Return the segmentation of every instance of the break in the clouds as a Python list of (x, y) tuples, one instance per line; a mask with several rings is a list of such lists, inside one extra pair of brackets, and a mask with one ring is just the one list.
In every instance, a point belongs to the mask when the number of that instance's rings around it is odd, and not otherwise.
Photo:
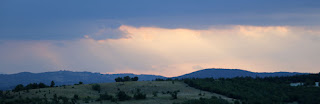
[(199, 1), (189, 0), (163, 0), (159, 1), (141, 0), (118, 0), (112, 1), (96, 0), (92, 1), (76, 0), (58, 0), (54, 1), (34, 0), (0, 0), (0, 72), (7, 73), (15, 73), (24, 71), (39, 72), (60, 70), (87, 71), (106, 73), (128, 73), (157, 74), (167, 76), (174, 76), (205, 68), (239, 68), (254, 71), (262, 71), (266, 72), (277, 71), (316, 72), (319, 67), (320, 58), (318, 54), (320, 50), (319, 28), (320, 24), (320, 2), (316, 0), (230, 0), (226, 1), (216, 0), (203, 0)]
[(128, 72), (144, 74), (157, 74), (167, 76), (175, 76), (201, 69), (214, 67), (219, 68), (239, 68), (254, 71), (285, 71), (308, 72), (317, 72), (320, 60), (318, 53), (320, 53), (320, 32), (318, 28), (295, 27), (289, 26), (249, 26), (241, 25), (219, 26), (213, 26), (207, 29), (197, 30), (193, 29), (179, 28), (174, 29), (154, 27), (138, 27), (123, 25), (113, 31), (121, 32), (124, 36), (120, 38), (94, 39), (89, 35), (81, 39), (64, 41), (58, 40), (46, 40), (40, 41), (36, 40), (16, 41), (4, 41), (0, 46), (1, 50), (0, 59), (1, 69), (7, 69), (3, 72), (12, 73), (23, 71), (31, 71), (35, 72), (59, 70), (89, 71), (107, 73), (124, 73)]

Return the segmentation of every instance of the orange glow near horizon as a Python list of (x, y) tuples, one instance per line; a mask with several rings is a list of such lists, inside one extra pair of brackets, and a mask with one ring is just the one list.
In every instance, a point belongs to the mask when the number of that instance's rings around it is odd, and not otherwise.
[[(118, 38), (110, 38), (97, 40), (91, 37), (97, 34), (104, 35), (103, 32), (109, 32), (106, 30), (100, 30), (94, 35), (86, 34), (83, 39), (67, 41), (32, 41), (17, 43), (12, 40), (12, 47), (33, 47), (32, 49), (20, 48), (28, 50), (27, 54), (32, 54), (31, 56), (37, 58), (35, 61), (46, 62), (51, 69), (62, 70), (89, 71), (95, 72), (118, 73), (152, 74), (170, 77), (176, 76), (207, 68), (223, 68), (242, 69), (250, 71), (259, 72), (291, 71), (298, 72), (305, 72), (300, 69), (307, 69), (311, 72), (317, 72), (318, 64), (320, 57), (316, 57), (320, 51), (320, 43), (314, 39), (320, 39), (319, 29), (307, 29), (303, 27), (277, 26), (244, 26), (240, 25), (220, 27), (210, 27), (206, 29), (188, 29), (182, 28), (172, 29), (156, 27), (135, 27), (126, 25), (122, 25), (116, 30), (126, 34), (122, 37)], [(9, 52), (13, 51), (20, 54), (19, 48), (11, 49), (7, 51)], [(62, 43), (63, 46), (53, 45), (56, 43)], [(9, 56), (5, 57), (10, 60)]]

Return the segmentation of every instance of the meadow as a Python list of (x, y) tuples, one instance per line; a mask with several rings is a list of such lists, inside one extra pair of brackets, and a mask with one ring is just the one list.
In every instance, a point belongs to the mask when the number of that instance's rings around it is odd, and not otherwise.
[[(186, 84), (181, 81), (130, 81), (126, 82), (103, 83), (95, 84), (78, 84), (66, 86), (61, 86), (45, 88), (26, 90), (15, 92), (10, 91), (7, 95), (14, 97), (6, 101), (9, 103), (15, 103), (19, 102), (19, 99), (24, 99), (24, 100), (28, 99), (33, 102), (36, 100), (41, 100), (42, 103), (47, 102), (53, 102), (54, 99), (58, 99), (58, 103), (76, 103), (83, 104), (81, 103), (99, 104), (103, 103), (112, 104), (171, 104), (175, 103), (179, 104), (189, 100), (204, 98), (209, 98), (213, 97), (220, 98), (229, 102), (232, 103), (234, 100), (225, 96), (214, 93), (203, 91), (190, 87)], [(131, 98), (130, 100), (120, 101), (116, 99), (114, 100), (98, 100), (100, 97), (100, 95), (107, 94), (115, 99), (120, 90), (121, 91), (125, 92), (128, 96), (133, 97), (138, 90), (141, 93), (146, 95), (145, 99), (138, 100)], [(172, 96), (171, 93), (177, 91), (177, 97), (175, 100)], [(97, 86), (96, 85), (100, 86), (99, 91), (93, 89), (93, 86)], [(77, 99), (74, 97), (77, 96)]]

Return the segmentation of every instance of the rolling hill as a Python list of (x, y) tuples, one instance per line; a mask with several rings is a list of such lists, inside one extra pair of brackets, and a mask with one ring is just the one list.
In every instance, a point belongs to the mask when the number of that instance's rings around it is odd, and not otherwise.
[(288, 72), (278, 72), (268, 73), (264, 72), (262, 73), (252, 72), (244, 70), (238, 69), (217, 69), (214, 68), (210, 69), (205, 69), (197, 71), (183, 75), (176, 77), (173, 78), (180, 78), (178, 79), (187, 78), (225, 78), (242, 77), (266, 77), (283, 76), (290, 76), (304, 74), (308, 74), (306, 73)]
[[(11, 92), (6, 95), (12, 96), (11, 98), (6, 100), (6, 101), (15, 103), (22, 102), (21, 99), (24, 99), (24, 101), (36, 102), (36, 101), (41, 102), (50, 102), (56, 98), (61, 99), (58, 101), (62, 104), (63, 99), (67, 99), (67, 104), (71, 104), (71, 100), (76, 95), (78, 96), (78, 100), (72, 101), (78, 104), (88, 103), (93, 104), (150, 104), (170, 104), (183, 102), (189, 100), (203, 98), (209, 98), (213, 96), (220, 98), (232, 103), (234, 100), (225, 96), (214, 93), (203, 91), (190, 87), (186, 84), (181, 81), (175, 81), (174, 83), (171, 81), (140, 81), (136, 82), (130, 81), (132, 82), (125, 82), (103, 83), (98, 83), (101, 87), (101, 91), (99, 92), (92, 89), (92, 86), (97, 84), (72, 85), (56, 87), (36, 89), (32, 89), (28, 91)], [(139, 88), (140, 93), (146, 94), (146, 99), (141, 100), (137, 100), (132, 98), (130, 100), (122, 101), (118, 101), (114, 102), (109, 100), (104, 100), (98, 101), (99, 97), (107, 92), (107, 94), (116, 97), (118, 92), (121, 91), (125, 92), (128, 95), (132, 97), (136, 93)], [(172, 92), (174, 91), (179, 91), (177, 95), (177, 99), (172, 99), (172, 96), (167, 92)], [(1, 98), (0, 101), (1, 104)], [(23, 103), (29, 103), (25, 102)]]
[[(40, 82), (44, 83), (48, 85), (52, 80), (55, 81), (56, 85), (71, 85), (79, 82), (80, 81), (86, 84), (97, 83), (115, 82), (114, 78), (128, 76), (132, 77), (135, 76), (139, 77), (139, 81), (148, 81), (153, 80), (157, 78), (164, 79), (168, 78), (166, 77), (165, 77), (157, 75), (153, 75), (139, 74), (141, 75), (133, 74), (104, 74), (88, 72), (83, 72), (61, 71), (56, 71), (54, 72), (35, 73), (25, 72), (14, 74), (0, 74), (0, 90), (6, 90), (14, 88), (16, 85), (21, 84), (26, 85), (30, 83), (40, 83)], [(239, 76), (261, 77), (274, 76), (290, 76), (300, 74), (305, 74), (307, 73), (285, 72), (263, 73), (259, 73), (253, 72), (237, 69), (205, 69), (197, 71), (191, 73), (171, 78), (227, 78), (231, 78)]]
[(53, 72), (35, 73), (25, 72), (14, 74), (0, 74), (0, 90), (6, 90), (14, 88), (16, 85), (21, 84), (26, 85), (30, 83), (39, 83), (41, 82), (50, 85), (51, 80), (55, 81), (56, 85), (72, 85), (76, 83), (82, 82), (86, 84), (97, 83), (115, 82), (114, 78), (128, 76), (132, 77), (135, 76), (139, 77), (139, 81), (147, 81), (152, 80), (158, 78), (166, 78), (162, 76), (152, 75), (148, 75), (140, 74), (142, 75), (130, 74), (105, 74), (86, 72), (82, 72), (62, 71), (55, 71), (57, 72)]

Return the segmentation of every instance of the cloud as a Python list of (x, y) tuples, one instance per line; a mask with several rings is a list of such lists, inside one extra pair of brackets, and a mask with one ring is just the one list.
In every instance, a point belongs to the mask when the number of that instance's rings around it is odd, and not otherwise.
[(281, 71), (314, 72), (318, 71), (320, 56), (317, 54), (320, 53), (320, 32), (318, 27), (271, 26), (255, 26), (239, 25), (217, 26), (212, 26), (208, 28), (200, 29), (174, 28), (175, 29), (155, 27), (138, 27), (122, 25), (117, 28), (98, 31), (97, 34), (102, 36), (110, 34), (114, 31), (121, 33), (120, 37), (112, 38), (91, 38), (95, 35), (89, 35), (77, 40), (20, 40), (16, 41), (10, 40), (4, 41), (0, 46), (1, 51), (0, 54), (0, 66), (1, 72), (10, 73), (25, 71), (39, 72), (57, 70), (88, 71), (106, 73), (120, 73), (155, 74), (167, 76), (177, 76), (204, 68), (237, 68), (260, 72)]
[(121, 25), (124, 24), (136, 27), (150, 27), (154, 26), (164, 28), (169, 28), (173, 29), (178, 28), (202, 29), (212, 25), (244, 25), (267, 26), (285, 25), (296, 26), (319, 26), (320, 23), (319, 18), (320, 18), (319, 9), (320, 1), (312, 0), (268, 0), (264, 1), (260, 0), (256, 1), (248, 0), (243, 1), (235, 0), (228, 1), (214, 0), (205, 0), (201, 2), (195, 1), (186, 1), (182, 2), (178, 0), (170, 0), (152, 1), (145, 0), (137, 1), (107, 1), (87, 2), (75, 0), (68, 1), (55, 1), (55, 2), (39, 0), (32, 0), (28, 2), (21, 0), (16, 1), (8, 0), (0, 3), (0, 40), (70, 40), (79, 39), (86, 35), (97, 40), (109, 38), (120, 38), (123, 36), (121, 32), (113, 28), (117, 28)]
[(122, 31), (116, 28), (101, 28), (103, 29), (99, 29), (98, 32), (97, 32), (90, 34), (84, 35), (85, 38), (91, 38), (95, 40), (101, 40), (112, 39), (127, 38), (128, 38), (127, 35), (128, 34), (124, 31)]
[(201, 69), (205, 69), (199, 65), (196, 65), (191, 68), (199, 70)]

